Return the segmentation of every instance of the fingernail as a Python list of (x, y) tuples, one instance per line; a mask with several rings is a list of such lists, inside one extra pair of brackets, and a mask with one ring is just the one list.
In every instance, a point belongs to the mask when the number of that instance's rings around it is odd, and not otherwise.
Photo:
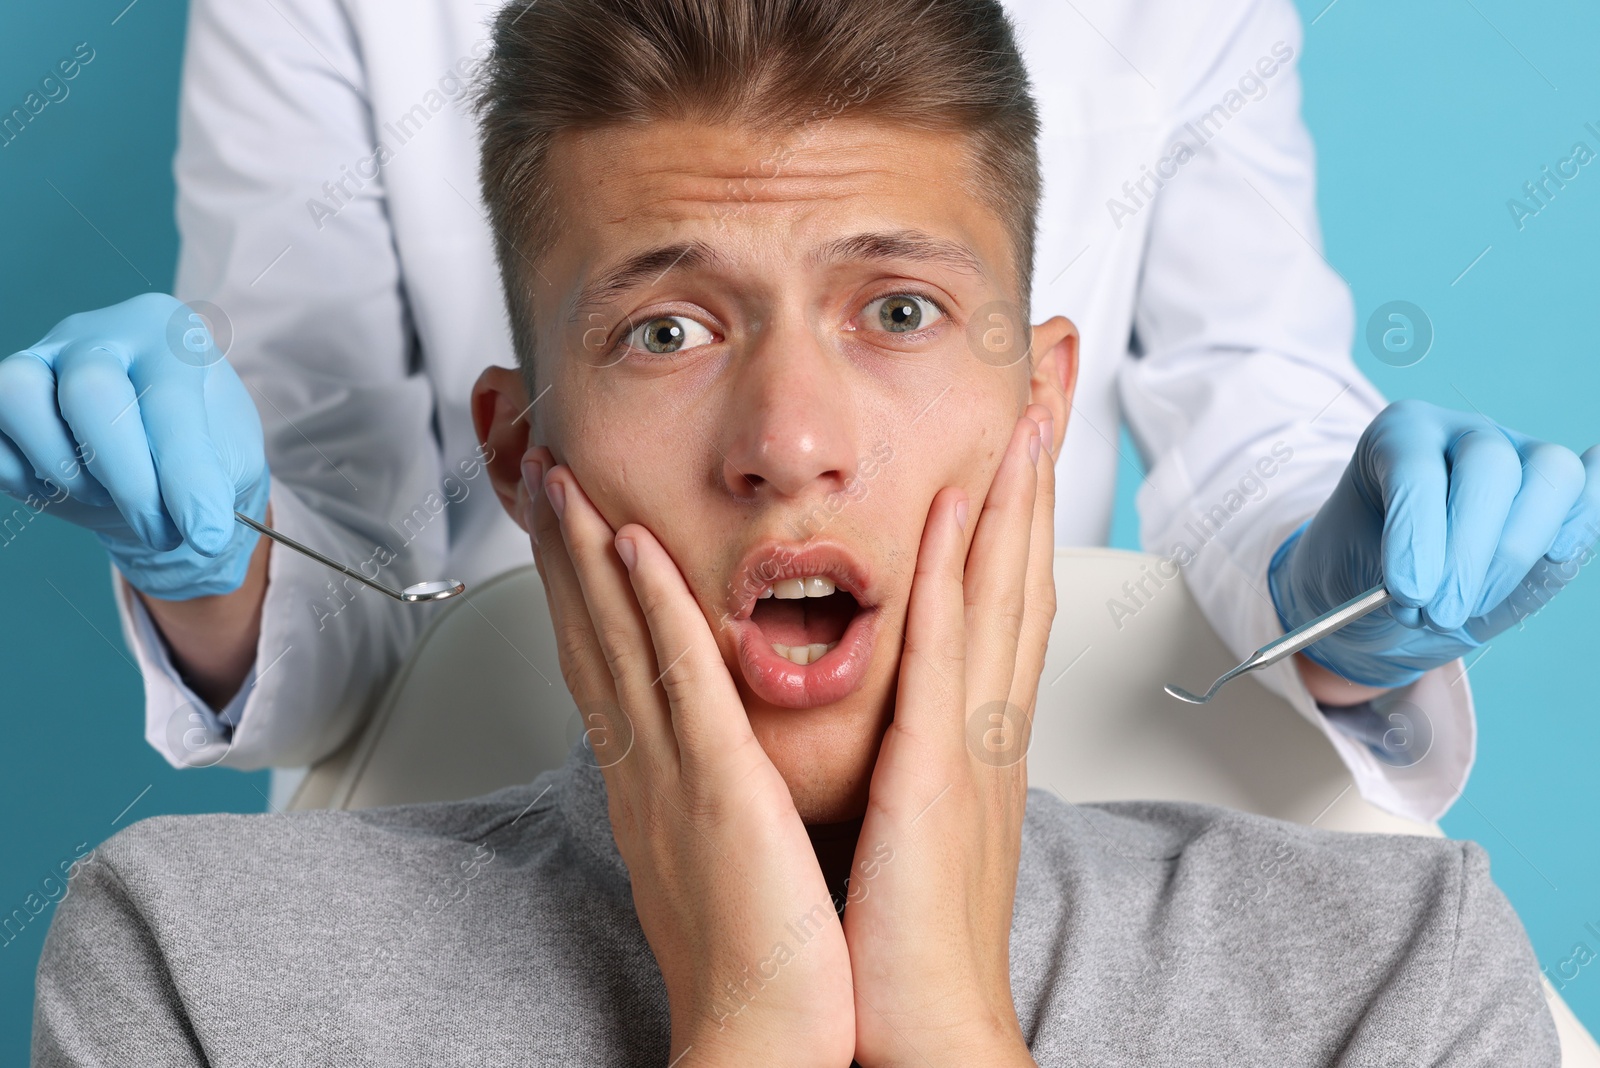
[(542, 460), (536, 459), (525, 459), (522, 464), (524, 479), (530, 494), (536, 498), (541, 489), (545, 472)]
[(1029, 447), (1030, 457), (1033, 462), (1037, 463), (1040, 455), (1041, 447), (1041, 437), (1038, 433), (1031, 437)]
[(547, 476), (545, 483), (545, 490), (551, 504), (552, 508), (559, 519), (564, 517), (565, 499), (565, 490), (561, 482), (553, 477)]
[(959, 526), (964, 532), (968, 513), (969, 502), (966, 500), (961, 500), (955, 507), (955, 515)]
[(615, 541), (615, 546), (618, 553), (628, 570), (632, 573), (636, 562), (636, 547), (634, 541), (630, 538), (618, 536)]
[(1041, 439), (1050, 445), (1052, 456), (1054, 455), (1053, 426), (1053, 417), (1048, 417), (1040, 424), (1041, 430)]

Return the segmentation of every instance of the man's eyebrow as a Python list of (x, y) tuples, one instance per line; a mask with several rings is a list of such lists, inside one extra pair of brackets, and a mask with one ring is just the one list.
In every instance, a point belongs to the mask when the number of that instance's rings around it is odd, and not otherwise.
[(604, 306), (613, 298), (646, 281), (653, 283), (675, 268), (690, 270), (707, 267), (727, 267), (727, 259), (711, 246), (699, 241), (691, 241), (659, 246), (630, 256), (585, 286), (578, 295), (576, 308)]
[[(984, 270), (981, 261), (965, 243), (937, 238), (915, 229), (860, 233), (840, 238), (809, 251), (802, 261), (809, 266), (853, 260), (884, 260), (901, 259), (938, 264), (959, 272), (982, 276)], [(582, 288), (575, 304), (579, 308), (602, 306), (615, 297), (647, 281), (652, 284), (673, 269), (729, 268), (727, 258), (711, 246), (697, 240), (659, 246), (631, 255)]]
[(861, 233), (838, 239), (813, 250), (804, 258), (808, 266), (851, 260), (880, 260), (901, 259), (938, 264), (959, 272), (982, 275), (984, 270), (980, 260), (966, 244), (956, 241), (937, 238), (918, 230), (898, 230)]

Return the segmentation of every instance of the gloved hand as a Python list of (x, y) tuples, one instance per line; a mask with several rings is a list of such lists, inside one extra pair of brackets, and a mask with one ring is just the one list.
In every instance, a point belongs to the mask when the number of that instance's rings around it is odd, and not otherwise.
[(203, 319), (171, 296), (147, 293), (111, 307), (69, 316), (33, 347), (0, 360), (0, 489), (37, 512), (44, 511), (94, 531), (130, 584), (149, 595), (173, 601), (230, 592), (242, 585), (259, 534), (235, 520), (234, 508), (264, 522), (269, 485), (260, 418), (244, 384), (219, 352)]
[(1428, 670), (1450, 662), (1536, 612), (1594, 556), (1591, 548), (1600, 536), (1600, 445), (1579, 455), (1500, 426), (1483, 417), (1407, 399), (1385, 408), (1365, 431), (1338, 486), (1319, 512), (1278, 549), (1268, 569), (1268, 585), (1284, 629), (1291, 629), (1383, 582), (1395, 601), (1303, 650), (1313, 661), (1358, 684), (1390, 688), (1408, 684)]

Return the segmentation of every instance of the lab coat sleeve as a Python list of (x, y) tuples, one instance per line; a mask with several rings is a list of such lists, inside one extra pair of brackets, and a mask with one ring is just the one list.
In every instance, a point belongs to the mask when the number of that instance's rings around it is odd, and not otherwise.
[(113, 588), (127, 646), (133, 650), (143, 679), (146, 703), (146, 740), (175, 766), (208, 766), (218, 762), (229, 743), (255, 679), (256, 667), (253, 663), (238, 693), (222, 709), (213, 709), (193, 691), (177, 669), (155, 623), (139, 597), (134, 594), (116, 567), (112, 565)]
[[(1352, 361), (1353, 307), (1347, 284), (1323, 256), (1316, 209), (1313, 147), (1300, 116), (1301, 91), (1295, 65), (1302, 48), (1302, 28), (1289, 0), (1218, 4), (1218, 17), (1202, 23), (1216, 36), (1194, 51), (1196, 66), (1177, 83), (1167, 136), (1144, 187), (1155, 196), (1131, 209), (1151, 212), (1130, 350), (1119, 372), (1118, 389), (1128, 426), (1149, 472), (1137, 495), (1143, 548), (1175, 560), (1212, 626), (1239, 659), (1283, 632), (1265, 583), (1273, 550), (1327, 499), (1344, 469), (1360, 434), (1386, 402)], [(1325, 733), (1348, 766), (1363, 797), (1401, 817), (1433, 821), (1458, 797), (1474, 759), (1474, 715), (1462, 664), (1447, 665), (1380, 702), (1380, 719), (1396, 708), (1432, 740), (1418, 760), (1378, 752), (1326, 718), (1303, 686), (1291, 660), (1260, 673), (1261, 680)]]
[[(423, 371), (385, 205), (382, 164), (365, 89), (361, 54), (341, 6), (332, 0), (193, 0), (190, 9), (175, 170), (181, 247), (176, 286), (179, 299), (210, 302), (220, 343), (255, 399), (264, 424), (274, 524), (287, 535), (397, 587), (439, 575), (448, 542), (432, 384)], [(241, 768), (310, 764), (338, 748), (360, 725), (374, 693), (433, 613), (426, 607), (401, 604), (274, 545), (254, 673), (235, 709), (220, 763)], [(147, 739), (175, 765), (195, 762), (183, 743), (191, 717), (217, 717), (218, 710), (200, 708), (120, 595), (124, 626), (147, 673)]]

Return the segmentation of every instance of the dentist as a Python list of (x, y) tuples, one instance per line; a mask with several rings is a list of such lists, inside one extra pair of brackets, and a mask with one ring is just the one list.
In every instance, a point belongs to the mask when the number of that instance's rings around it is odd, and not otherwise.
[[(528, 561), (527, 541), (486, 486), (468, 401), (482, 366), (515, 362), (488, 223), (477, 190), (477, 131), (465, 100), (487, 50), (488, 7), (465, 0), (191, 0), (176, 165), (181, 250), (174, 299), (152, 294), (66, 319), (35, 346), (0, 361), (0, 490), (95, 531), (110, 553), (124, 631), (145, 675), (147, 740), (176, 765), (274, 766), (274, 804), (284, 803), (300, 769), (344, 745), (430, 615), (392, 602), (269, 543), (233, 520), (234, 508), (399, 585), (446, 573), (472, 583)], [(1350, 360), (1354, 316), (1349, 291), (1318, 250), (1312, 146), (1299, 116), (1301, 28), (1289, 0), (1008, 0), (1041, 112), (1044, 185), (1033, 305), (1068, 310), (1082, 331), (1080, 380), (1057, 471), (1078, 488), (1054, 517), (1058, 545), (1102, 544), (1108, 535), (1125, 422), (1150, 472), (1138, 495), (1142, 544), (1179, 567), (1215, 629), (1238, 656), (1382, 580), (1397, 602), (1262, 677), (1327, 735), (1368, 800), (1412, 820), (1435, 820), (1460, 793), (1473, 758), (1474, 712), (1458, 658), (1536, 609), (1576, 573), (1600, 530), (1600, 453), (1577, 454), (1470, 415), (1409, 401), (1388, 407)], [(968, 318), (974, 358), (1010, 362), (1026, 329), (1015, 308), (990, 307)], [(1398, 707), (1428, 733), (1427, 760), (1410, 759), (1387, 742)], [(729, 180), (741, 190), (760, 189), (757, 175)], [(850, 106), (825, 101), (816, 122)]]

